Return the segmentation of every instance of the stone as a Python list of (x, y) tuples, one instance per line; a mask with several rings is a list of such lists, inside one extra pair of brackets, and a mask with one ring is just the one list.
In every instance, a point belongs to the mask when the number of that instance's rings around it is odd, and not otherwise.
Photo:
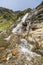
[(19, 41), (20, 37), (19, 35), (12, 34), (10, 40), (10, 42), (13, 41), (16, 43)]
[(34, 37), (33, 39), (31, 36), (28, 36), (28, 41), (30, 42), (34, 42), (35, 43)]
[(1, 57), (1, 61), (6, 61), (6, 55), (4, 55)]
[(12, 53), (11, 53), (7, 55), (7, 59), (5, 60), (10, 61), (8, 60), (12, 57)]
[(28, 36), (26, 35), (28, 35), (26, 31), (22, 32), (21, 35), (22, 37), (27, 39)]
[(16, 56), (19, 52), (17, 49), (15, 49), (11, 51), (12, 53), (12, 55)]
[(5, 49), (5, 47), (0, 47), (0, 51)]

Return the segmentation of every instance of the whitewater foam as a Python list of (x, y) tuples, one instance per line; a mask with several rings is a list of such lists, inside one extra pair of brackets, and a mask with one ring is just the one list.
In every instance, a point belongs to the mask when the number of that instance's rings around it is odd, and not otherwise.
[(30, 55), (28, 56), (34, 57), (41, 56), (39, 54), (35, 53), (28, 49), (29, 48), (23, 47), (21, 45), (20, 51), (25, 54), (25, 53), (28, 54)]
[(6, 38), (4, 38), (4, 40), (9, 41), (11, 37), (11, 35)]
[(26, 14), (22, 19), (20, 23), (14, 28), (13, 27), (12, 33), (16, 34), (21, 33), (22, 29), (22, 23), (24, 23), (28, 16), (28, 13), (26, 13)]
[(26, 15), (22, 18), (21, 22), (25, 22), (26, 18), (27, 20), (28, 14), (27, 12)]

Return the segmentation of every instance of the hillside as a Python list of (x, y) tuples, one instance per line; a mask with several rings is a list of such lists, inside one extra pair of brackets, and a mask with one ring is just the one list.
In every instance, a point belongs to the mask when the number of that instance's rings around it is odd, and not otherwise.
[(22, 11), (15, 11), (15, 12), (11, 10), (4, 8), (0, 7), (0, 31), (5, 31), (9, 29), (12, 25), (18, 23), (17, 20), (20, 16), (22, 16), (26, 13), (31, 11), (31, 9), (30, 8), (26, 10)]

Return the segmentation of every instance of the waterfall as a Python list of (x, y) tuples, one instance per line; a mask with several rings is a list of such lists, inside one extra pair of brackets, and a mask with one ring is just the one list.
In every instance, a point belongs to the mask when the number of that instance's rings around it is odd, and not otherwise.
[(22, 46), (21, 47), (20, 51), (25, 54), (25, 53), (28, 54), (29, 54), (29, 56), (33, 57), (40, 56), (40, 55), (34, 52), (33, 52), (27, 48)]
[(29, 44), (26, 39), (21, 39), (20, 42), (19, 48), (20, 52), (24, 54), (25, 56), (25, 52), (27, 54), (31, 57), (37, 57), (35, 56), (39, 57), (40, 55), (32, 51), (33, 45)]
[(29, 14), (30, 13), (26, 13), (26, 14), (22, 19), (21, 21), (22, 23), (25, 22)]
[(22, 19), (20, 23), (14, 28), (13, 27), (12, 33), (16, 34), (21, 33), (22, 29), (22, 23), (26, 23), (25, 22), (28, 16), (28, 13), (26, 13), (24, 17)]

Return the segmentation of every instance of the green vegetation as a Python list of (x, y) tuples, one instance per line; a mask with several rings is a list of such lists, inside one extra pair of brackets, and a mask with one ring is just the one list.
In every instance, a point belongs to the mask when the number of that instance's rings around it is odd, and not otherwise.
[(9, 29), (13, 24), (17, 24), (18, 23), (17, 20), (18, 18), (24, 15), (32, 10), (32, 9), (29, 8), (23, 11), (18, 11), (12, 12), (14, 11), (4, 8), (0, 7), (0, 31), (5, 31)]

